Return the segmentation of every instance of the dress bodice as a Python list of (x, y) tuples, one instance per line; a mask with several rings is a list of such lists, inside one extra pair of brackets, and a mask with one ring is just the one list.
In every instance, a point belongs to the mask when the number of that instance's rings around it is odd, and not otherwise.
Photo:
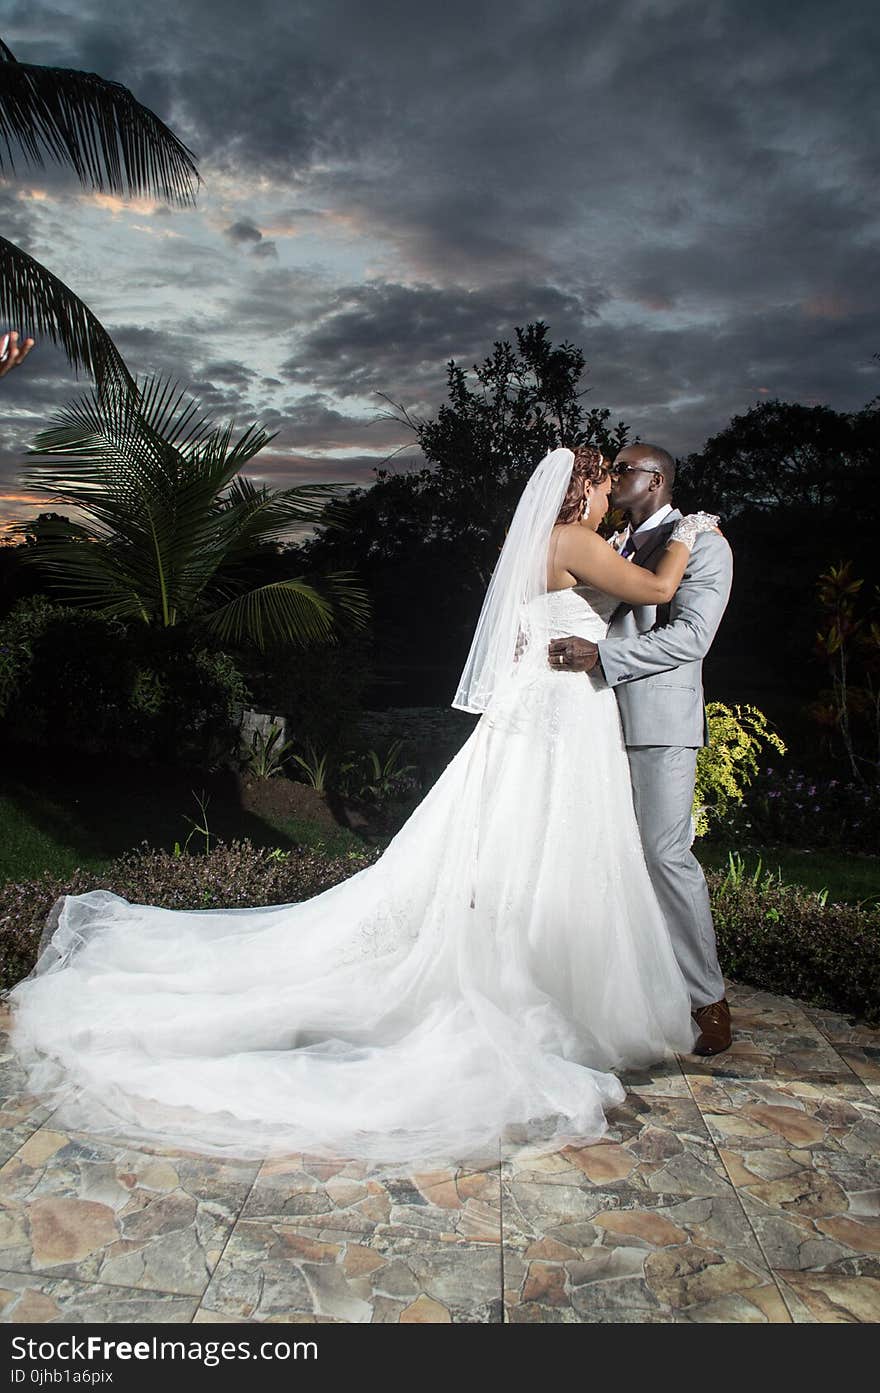
[(554, 638), (576, 636), (596, 642), (606, 636), (610, 617), (621, 601), (590, 585), (585, 584), (560, 590), (547, 592), (539, 596), (526, 607), (528, 625), (534, 635), (549, 640)]

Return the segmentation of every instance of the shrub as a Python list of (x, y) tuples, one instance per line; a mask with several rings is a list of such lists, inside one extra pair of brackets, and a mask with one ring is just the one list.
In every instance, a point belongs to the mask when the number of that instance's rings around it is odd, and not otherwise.
[(19, 602), (0, 627), (0, 710), (7, 733), (15, 739), (94, 752), (115, 748), (124, 737), (127, 708), (134, 672), (126, 627), (119, 621), (92, 611), (54, 604), (40, 595)]
[(122, 754), (171, 760), (178, 764), (214, 767), (234, 757), (238, 742), (238, 714), (249, 693), (232, 659), (211, 640), (180, 628), (157, 630), (144, 625), (130, 625), (94, 611), (60, 605), (38, 596), (20, 602), (0, 626), (0, 715), (7, 738), (50, 748)]
[(163, 630), (143, 628), (130, 633), (136, 660), (136, 672), (130, 699), (131, 720), (129, 742), (139, 747), (135, 752), (172, 760), (176, 763), (211, 768), (237, 763), (239, 714), (249, 695), (246, 684), (231, 657), (206, 637), (177, 626)]
[(404, 800), (420, 792), (420, 783), (414, 776), (415, 766), (403, 762), (403, 742), (397, 739), (381, 754), (373, 749), (359, 753), (353, 752), (341, 764), (335, 778), (335, 786), (342, 795), (378, 807), (394, 801)]
[(750, 705), (737, 705), (732, 708), (720, 702), (711, 702), (707, 706), (710, 743), (698, 751), (693, 815), (696, 836), (706, 835), (712, 824), (723, 821), (731, 806), (742, 803), (746, 788), (758, 773), (759, 756), (767, 745), (784, 755), (786, 748), (780, 737), (769, 728), (767, 719), (759, 709)]
[(859, 1015), (871, 1021), (880, 1020), (880, 911), (854, 905), (827, 903), (825, 897), (796, 886), (783, 884), (771, 875), (744, 877), (732, 864), (732, 871), (707, 873), (722, 969), (727, 976), (771, 992), (793, 996), (837, 1011)]
[(244, 658), (246, 675), (254, 703), (262, 709), (285, 715), (288, 722), (288, 732), (300, 750), (310, 745), (335, 757), (350, 745), (352, 730), (359, 717), (362, 695), (370, 679), (368, 642), (365, 636), (345, 634), (338, 643), (314, 645), (308, 648), (273, 649), (266, 658), (250, 653)]
[(104, 873), (78, 869), (68, 876), (47, 876), (0, 885), (0, 986), (7, 988), (29, 972), (35, 962), (45, 921), (56, 899), (65, 894), (80, 894), (93, 889), (108, 889), (134, 903), (146, 903), (171, 909), (231, 908), (292, 903), (319, 893), (364, 868), (378, 853), (366, 849), (363, 854), (327, 856), (305, 848), (286, 852), (257, 848), (248, 839), (218, 844), (205, 855), (180, 855), (144, 847), (122, 855)]
[(838, 735), (852, 776), (876, 780), (880, 775), (880, 687), (877, 680), (880, 669), (880, 587), (876, 587), (870, 600), (865, 605), (864, 580), (854, 576), (852, 561), (842, 561), (821, 574), (817, 586), (821, 625), (816, 636), (816, 649), (827, 665), (832, 684), (808, 710), (823, 732)]
[(243, 768), (255, 778), (265, 780), (279, 776), (289, 760), (293, 742), (289, 741), (281, 743), (283, 726), (273, 721), (267, 729), (254, 728), (252, 732), (249, 747), (245, 752), (242, 760)]
[(876, 854), (880, 821), (880, 784), (812, 776), (801, 770), (778, 771), (770, 767), (761, 773), (740, 805), (730, 805), (712, 830), (730, 842), (768, 845), (777, 844), (808, 848), (838, 847), (849, 852)]
[(381, 711), (368, 710), (362, 713), (355, 731), (355, 744), (363, 753), (372, 748), (380, 751), (400, 740), (404, 759), (415, 763), (418, 782), (424, 787), (433, 784), (472, 733), (476, 723), (476, 717), (446, 707), (431, 707), (393, 708)]
[[(0, 885), (0, 984), (9, 987), (33, 967), (47, 915), (58, 896), (106, 888), (136, 903), (149, 903), (173, 909), (232, 908), (297, 902), (336, 884), (370, 864), (379, 853), (375, 850), (333, 857), (303, 848), (286, 853), (257, 848), (247, 840), (219, 844), (207, 855), (176, 855), (143, 847), (120, 857), (104, 874), (80, 870), (64, 877), (52, 876)], [(728, 976), (772, 992), (795, 996), (822, 1006), (874, 1020), (880, 1019), (880, 911), (825, 902), (823, 897), (773, 879), (712, 872), (708, 873), (722, 966)]]

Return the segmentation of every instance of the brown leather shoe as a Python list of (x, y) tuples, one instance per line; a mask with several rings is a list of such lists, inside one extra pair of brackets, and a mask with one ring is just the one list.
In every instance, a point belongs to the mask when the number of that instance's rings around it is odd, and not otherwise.
[(701, 1031), (692, 1051), (695, 1055), (711, 1056), (722, 1052), (730, 1047), (732, 1038), (730, 1010), (726, 998), (722, 998), (719, 1002), (711, 1003), (692, 1011), (692, 1016)]

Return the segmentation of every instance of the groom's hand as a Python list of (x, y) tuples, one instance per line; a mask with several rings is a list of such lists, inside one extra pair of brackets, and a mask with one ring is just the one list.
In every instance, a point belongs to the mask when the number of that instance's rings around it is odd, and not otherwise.
[(598, 646), (587, 640), (574, 636), (550, 641), (548, 650), (549, 665), (558, 670), (580, 672), (590, 672), (598, 662)]

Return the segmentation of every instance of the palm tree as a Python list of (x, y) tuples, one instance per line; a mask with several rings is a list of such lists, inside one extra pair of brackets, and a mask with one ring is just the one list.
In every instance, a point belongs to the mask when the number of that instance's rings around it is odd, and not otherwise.
[[(20, 63), (0, 40), (0, 171), (15, 170), (16, 155), (25, 166), (43, 168), (46, 156), (73, 169), (83, 186), (120, 195), (154, 195), (180, 205), (193, 204), (199, 177), (192, 153), (154, 113), (136, 101), (128, 88), (92, 73)], [(100, 386), (109, 381), (122, 381), (129, 389), (134, 385), (122, 358), (104, 327), (67, 285), (13, 243), (0, 236), (0, 320), (35, 336), (47, 337), (61, 346), (73, 368), (87, 370)]]
[(20, 548), (22, 563), (38, 565), (60, 598), (117, 617), (164, 628), (185, 623), (213, 632), (222, 642), (255, 644), (261, 651), (274, 644), (332, 640), (337, 615), (357, 627), (366, 620), (366, 596), (343, 571), (326, 577), (325, 595), (300, 577), (257, 583), (292, 525), (315, 522), (341, 485), (316, 484), (281, 490), (259, 487), (238, 473), (273, 437), (254, 424), (233, 440), (234, 422), (217, 428), (169, 380), (152, 376), (131, 392), (120, 385), (89, 393), (56, 413), (54, 425), (38, 434), (30, 453), (49, 462), (30, 466), (22, 476), (27, 489), (77, 508), (83, 522), (57, 515), (19, 525), (14, 531), (39, 541), (40, 545)]

